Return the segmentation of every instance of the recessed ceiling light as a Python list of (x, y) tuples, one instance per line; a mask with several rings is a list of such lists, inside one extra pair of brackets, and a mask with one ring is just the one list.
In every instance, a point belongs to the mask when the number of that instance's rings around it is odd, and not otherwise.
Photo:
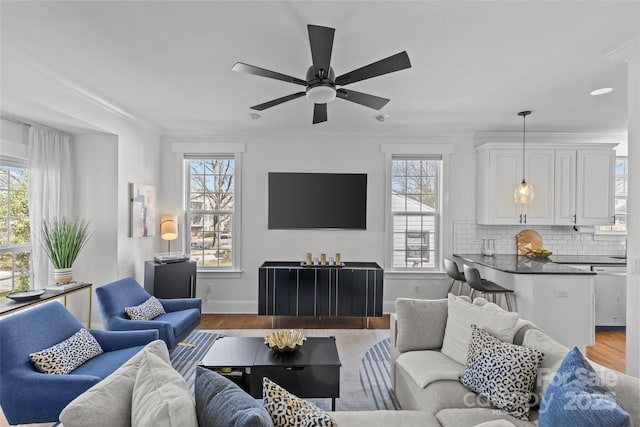
[(607, 87), (603, 88), (601, 88), (594, 90), (590, 92), (590, 95), (594, 96), (601, 95), (609, 93), (613, 91), (613, 88)]
[(382, 115), (378, 115), (375, 117), (379, 122), (383, 122), (390, 117), (388, 114), (384, 114)]
[(256, 113), (249, 113), (248, 116), (249, 120), (257, 120), (261, 118), (261, 115)]

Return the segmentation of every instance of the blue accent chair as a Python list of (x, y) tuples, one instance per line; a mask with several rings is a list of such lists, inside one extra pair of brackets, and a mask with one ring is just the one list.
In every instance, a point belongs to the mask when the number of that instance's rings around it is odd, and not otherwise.
[(159, 332), (159, 338), (165, 342), (170, 350), (189, 335), (201, 322), (201, 311), (202, 299), (195, 298), (159, 299), (166, 313), (151, 320), (130, 320), (126, 314), (124, 308), (141, 304), (151, 297), (135, 279), (130, 277), (113, 282), (96, 288), (96, 293), (103, 321), (104, 328), (108, 330), (137, 330), (154, 329)]
[(86, 362), (68, 374), (49, 374), (38, 372), (30, 361), (29, 354), (45, 349), (63, 341), (81, 329), (83, 325), (60, 302), (54, 301), (0, 319), (0, 405), (9, 423), (14, 424), (57, 422), (60, 413), (69, 402), (114, 371), (133, 356), (147, 344), (159, 338), (157, 331), (112, 332), (89, 329), (90, 333), (96, 338), (104, 352)]

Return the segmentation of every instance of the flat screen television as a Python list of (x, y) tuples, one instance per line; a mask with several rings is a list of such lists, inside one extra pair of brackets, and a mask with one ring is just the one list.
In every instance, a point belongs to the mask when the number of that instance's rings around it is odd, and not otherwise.
[(298, 173), (270, 172), (268, 178), (268, 229), (349, 229), (366, 230), (367, 183), (367, 174), (349, 173)]

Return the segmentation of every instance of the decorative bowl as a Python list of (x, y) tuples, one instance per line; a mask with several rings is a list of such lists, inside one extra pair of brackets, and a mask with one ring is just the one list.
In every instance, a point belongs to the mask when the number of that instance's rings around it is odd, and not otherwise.
[(301, 347), (306, 339), (302, 332), (297, 330), (279, 330), (273, 332), (264, 338), (264, 341), (267, 346), (274, 351), (283, 353), (295, 351)]
[(40, 296), (44, 294), (45, 290), (41, 289), (39, 290), (34, 290), (14, 291), (7, 294), (6, 293), (6, 297), (15, 301), (18, 302), (28, 301), (40, 298)]

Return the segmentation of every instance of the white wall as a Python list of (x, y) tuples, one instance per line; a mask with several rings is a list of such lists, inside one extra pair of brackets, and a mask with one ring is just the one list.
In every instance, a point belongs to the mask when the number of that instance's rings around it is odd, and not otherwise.
[[(102, 263), (106, 268), (95, 272), (86, 270), (83, 281), (91, 281), (99, 287), (107, 277), (118, 278), (134, 276), (139, 282), (143, 282), (144, 261), (152, 258), (160, 243), (159, 237), (135, 238), (128, 237), (129, 207), (129, 193), (128, 184), (132, 182), (158, 186), (160, 172), (159, 131), (93, 97), (82, 90), (62, 82), (46, 71), (32, 64), (28, 65), (8, 55), (3, 55), (3, 78), (13, 84), (3, 86), (3, 109), (11, 115), (38, 122), (75, 134), (76, 144), (84, 142), (94, 147), (76, 147), (76, 161), (84, 164), (81, 168), (85, 173), (79, 179), (84, 181), (76, 187), (77, 194), (75, 198), (78, 207), (86, 210), (115, 234), (116, 250), (113, 252), (113, 236), (108, 236), (107, 251), (100, 251), (97, 247), (94, 252), (99, 255), (99, 259), (91, 258), (91, 264)], [(100, 196), (90, 192), (93, 186), (108, 190), (113, 206), (109, 207), (110, 212), (108, 221), (103, 211), (98, 212), (89, 205)], [(117, 151), (99, 145), (106, 137), (89, 137), (85, 133), (117, 135)], [(80, 269), (89, 268), (81, 266), (83, 259), (79, 259), (74, 267)], [(99, 245), (101, 236), (92, 240), (92, 245)], [(100, 318), (94, 310), (93, 322), (100, 322)], [(82, 313), (74, 313), (80, 319), (84, 318)], [(109, 147), (113, 140), (109, 139)]]
[[(93, 234), (74, 264), (74, 277), (78, 280), (92, 283), (96, 286), (118, 279), (118, 176), (117, 172), (118, 156), (118, 136), (107, 134), (83, 134), (74, 136), (71, 143), (71, 153), (73, 176), (74, 205), (72, 211), (76, 217), (86, 219)], [(68, 304), (82, 322), (86, 317), (86, 292), (78, 292)], [(92, 305), (92, 319), (101, 319), (97, 304)]]
[[(310, 135), (288, 136), (268, 137), (181, 139), (166, 139), (163, 144), (163, 190), (159, 195), (159, 202), (164, 208), (177, 213), (182, 213), (182, 185), (175, 183), (180, 181), (181, 161), (170, 149), (171, 142), (244, 142), (246, 147), (242, 162), (242, 272), (239, 278), (228, 275), (198, 275), (198, 296), (204, 298), (204, 310), (210, 312), (257, 313), (258, 267), (265, 261), (302, 260), (305, 252), (334, 254), (340, 252), (344, 261), (373, 261), (384, 267), (385, 257), (384, 243), (385, 199), (385, 158), (380, 145), (389, 143), (454, 144), (454, 153), (451, 157), (449, 187), (452, 195), (443, 233), (446, 254), (450, 254), (452, 221), (460, 219), (473, 219), (473, 185), (470, 186), (463, 171), (473, 168), (473, 146), (470, 137), (450, 138), (427, 137), (421, 138), (408, 138)], [(368, 177), (367, 216), (367, 229), (362, 231), (346, 230), (267, 230), (267, 178), (270, 171), (289, 172), (365, 173)], [(385, 311), (391, 311), (398, 296), (437, 298), (445, 296), (449, 281), (441, 274), (413, 274), (406, 278), (385, 277)]]

